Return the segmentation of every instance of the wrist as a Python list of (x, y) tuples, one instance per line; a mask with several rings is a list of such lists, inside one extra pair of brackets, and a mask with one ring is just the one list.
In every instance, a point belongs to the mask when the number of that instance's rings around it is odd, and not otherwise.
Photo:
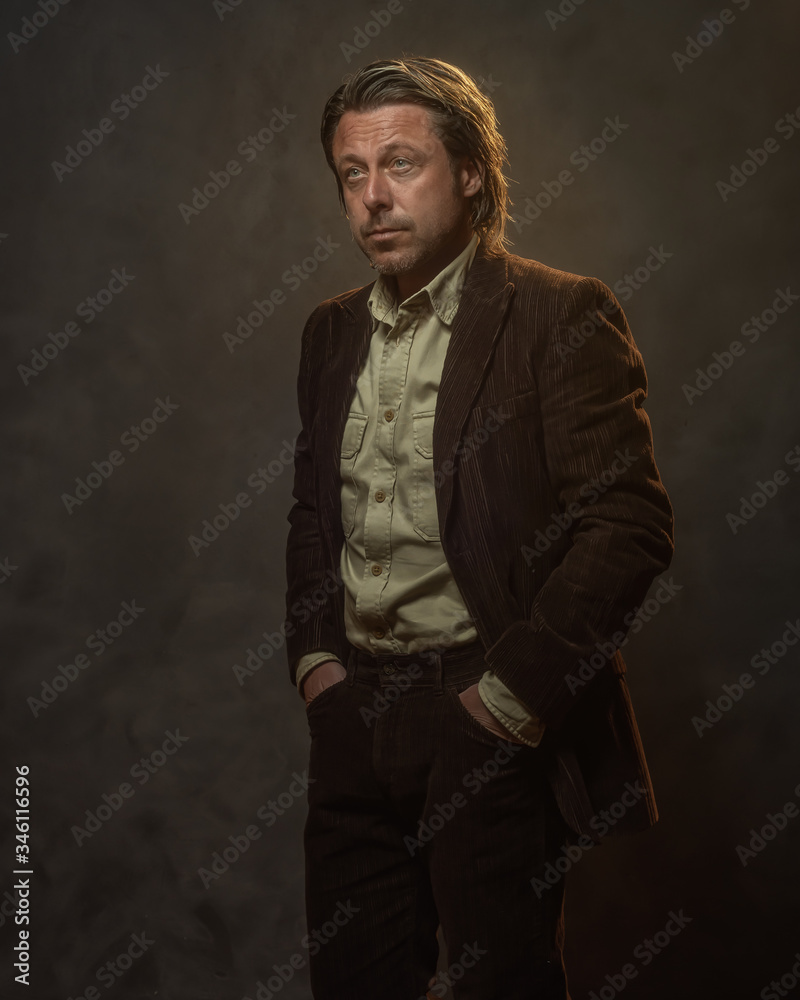
[(314, 674), (326, 661), (322, 661), (322, 662), (313, 666), (308, 670), (304, 674), (300, 681), (298, 689), (301, 697), (305, 699), (305, 693), (306, 683), (313, 673)]

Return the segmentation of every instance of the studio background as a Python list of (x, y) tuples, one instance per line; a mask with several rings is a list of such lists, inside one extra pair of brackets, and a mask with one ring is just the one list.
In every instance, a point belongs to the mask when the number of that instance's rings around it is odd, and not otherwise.
[[(513, 252), (626, 287), (620, 298), (647, 367), (656, 459), (676, 511), (676, 554), (648, 620), (623, 650), (661, 817), (656, 829), (588, 851), (567, 874), (567, 961), (573, 1000), (615, 995), (623, 966), (625, 998), (753, 998), (790, 971), (800, 950), (797, 891), (800, 814), (797, 651), (789, 624), (800, 630), (797, 511), (800, 494), (798, 355), (797, 183), (800, 143), (796, 53), (799, 11), (789, 0), (709, 6), (696, 2), (444, 2), (240, 3), (72, 0), (6, 1), (2, 8), (3, 170), (0, 248), (5, 326), (3, 431), (6, 503), (0, 536), (4, 661), (2, 802), (6, 815), (0, 894), (3, 996), (73, 1000), (103, 996), (188, 1000), (249, 998), (304, 948), (303, 830), (309, 737), (302, 702), (290, 684), (280, 628), (284, 612), (284, 554), (292, 487), (291, 450), (299, 428), (295, 389), (302, 324), (319, 300), (374, 279), (349, 234), (317, 136), (322, 106), (347, 73), (372, 60), (407, 54), (437, 56), (468, 70), (491, 96), (510, 152)], [(14, 769), (31, 768), (31, 986), (15, 983)], [(275, 996), (310, 997), (306, 967), (295, 970)], [(686, 918), (680, 933), (651, 948), (673, 912)], [(253, 669), (266, 632), (276, 651)]]

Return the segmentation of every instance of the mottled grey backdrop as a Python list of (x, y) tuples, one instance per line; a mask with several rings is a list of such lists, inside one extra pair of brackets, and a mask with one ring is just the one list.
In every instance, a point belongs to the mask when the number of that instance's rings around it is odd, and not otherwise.
[[(657, 460), (676, 509), (677, 547), (670, 594), (626, 648), (630, 679), (662, 816), (655, 831), (591, 850), (568, 874), (568, 959), (574, 998), (648, 998), (753, 997), (791, 971), (799, 945), (797, 860), (800, 842), (797, 648), (786, 623), (798, 623), (798, 365), (797, 185), (800, 136), (784, 116), (798, 111), (797, 6), (789, 0), (717, 3), (618, 0), (474, 2), (350, 0), (340, 4), (134, 0), (5, 0), (2, 11), (3, 169), (0, 251), (5, 325), (3, 463), (8, 497), (0, 537), (4, 660), (2, 804), (10, 811), (16, 765), (29, 765), (32, 796), (31, 986), (13, 983), (15, 846), (10, 823), (2, 853), (2, 996), (263, 999), (276, 966), (292, 973), (274, 996), (308, 998), (307, 971), (287, 964), (303, 947), (303, 778), (309, 741), (302, 703), (289, 685), (282, 642), (258, 671), (233, 672), (282, 620), (291, 447), (298, 430), (295, 384), (301, 326), (317, 301), (373, 278), (348, 236), (318, 141), (320, 108), (347, 72), (372, 59), (409, 53), (440, 56), (471, 72), (493, 96), (511, 154), (515, 252), (614, 284), (635, 277), (622, 301), (648, 368)], [(574, 152), (600, 135), (609, 117), (620, 134), (591, 161)], [(268, 302), (248, 337), (231, 338), (256, 300)], [(690, 919), (677, 936), (663, 931), (673, 911)], [(742, 672), (753, 682), (734, 700)], [(742, 507), (761, 491), (764, 506)]]

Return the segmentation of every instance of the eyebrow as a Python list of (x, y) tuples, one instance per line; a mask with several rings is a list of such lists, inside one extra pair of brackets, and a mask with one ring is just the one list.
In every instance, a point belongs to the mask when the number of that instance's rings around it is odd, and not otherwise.
[[(418, 155), (424, 155), (422, 150), (411, 142), (406, 140), (396, 140), (378, 148), (378, 158), (382, 159), (398, 151), (404, 151), (416, 153)], [(353, 153), (347, 153), (340, 157), (336, 162), (337, 169), (338, 168), (348, 163), (355, 163), (364, 162), (363, 158)]]

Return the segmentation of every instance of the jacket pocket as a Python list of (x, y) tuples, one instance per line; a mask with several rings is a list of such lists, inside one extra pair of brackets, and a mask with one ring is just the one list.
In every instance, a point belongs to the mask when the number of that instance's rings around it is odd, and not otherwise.
[(348, 415), (343, 435), (340, 456), (341, 500), (341, 509), (342, 525), (345, 537), (349, 537), (354, 527), (358, 503), (358, 488), (354, 473), (356, 461), (362, 447), (364, 435), (369, 416), (352, 410)]
[(414, 449), (413, 462), (413, 526), (418, 535), (428, 541), (439, 540), (438, 514), (435, 493), (432, 444), (434, 417), (434, 410), (412, 413)]
[(478, 424), (492, 430), (508, 421), (538, 413), (540, 401), (538, 392), (534, 390), (527, 391), (494, 403), (477, 405), (473, 411), (473, 420)]

